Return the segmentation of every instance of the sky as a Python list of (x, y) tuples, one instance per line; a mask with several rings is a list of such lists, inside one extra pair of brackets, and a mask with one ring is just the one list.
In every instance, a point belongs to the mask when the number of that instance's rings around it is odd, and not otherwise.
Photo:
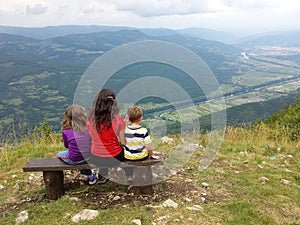
[(144, 28), (156, 28), (161, 27), (175, 29), (182, 29), (190, 27), (199, 27), (228, 32), (241, 36), (272, 31), (287, 30), (300, 30), (300, 0), (63, 0), (0, 0), (0, 25), (11, 26), (34, 27), (38, 27), (62, 25), (99, 25), (126, 26)]

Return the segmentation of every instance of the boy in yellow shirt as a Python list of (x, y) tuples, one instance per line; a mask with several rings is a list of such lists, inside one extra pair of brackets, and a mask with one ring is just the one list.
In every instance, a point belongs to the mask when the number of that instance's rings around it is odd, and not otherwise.
[(159, 157), (154, 155), (153, 152), (150, 136), (148, 130), (140, 125), (142, 121), (142, 116), (143, 116), (141, 108), (137, 106), (133, 106), (128, 109), (127, 115), (127, 119), (130, 123), (125, 129), (126, 146), (124, 151), (124, 155), (126, 159), (131, 160), (144, 160), (148, 158), (149, 156), (154, 159), (159, 159)]

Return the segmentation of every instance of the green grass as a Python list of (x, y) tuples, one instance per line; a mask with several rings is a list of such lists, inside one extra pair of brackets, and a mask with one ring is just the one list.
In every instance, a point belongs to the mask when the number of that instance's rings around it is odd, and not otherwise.
[(234, 201), (236, 202), (230, 203), (225, 207), (227, 214), (221, 218), (225, 224), (255, 224), (253, 225), (260, 224), (275, 224), (274, 220), (268, 216), (264, 215), (263, 214), (258, 208), (258, 204), (254, 202), (247, 202), (239, 200)]
[[(177, 193), (170, 198), (178, 204), (178, 208), (155, 208), (144, 205), (138, 198), (126, 203), (102, 209), (100, 205), (88, 205), (80, 198), (98, 192), (124, 195), (127, 190), (126, 186), (116, 186), (111, 183), (105, 185), (93, 186), (83, 185), (70, 191), (64, 196), (56, 201), (47, 201), (43, 199), (45, 191), (42, 182), (30, 182), (28, 178), (30, 174), (22, 172), (22, 168), (28, 159), (38, 157), (54, 157), (57, 152), (63, 149), (60, 136), (46, 133), (33, 141), (25, 139), (20, 143), (12, 145), (4, 145), (0, 153), (0, 184), (6, 187), (1, 191), (0, 202), (1, 211), (0, 224), (14, 224), (18, 213), (24, 210), (28, 210), (29, 218), (24, 224), (72, 224), (71, 218), (83, 209), (94, 209), (99, 211), (99, 216), (91, 221), (82, 222), (79, 224), (132, 224), (133, 219), (141, 219), (143, 225), (158, 224), (275, 224), (300, 224), (300, 150), (300, 141), (290, 141), (285, 137), (272, 138), (272, 131), (262, 124), (254, 129), (232, 128), (228, 127), (224, 139), (223, 144), (216, 158), (206, 170), (199, 171), (198, 167), (204, 152), (197, 149), (181, 171), (164, 182), (155, 186), (156, 195), (160, 195), (172, 191), (165, 186), (170, 181), (175, 191), (181, 187), (187, 188), (186, 193)], [(171, 145), (160, 143), (160, 139), (154, 139), (156, 150), (170, 155), (180, 141), (178, 136), (172, 135), (175, 140)], [(190, 136), (185, 139), (186, 142), (201, 144), (205, 146), (208, 141), (209, 134)], [(202, 202), (196, 192), (198, 188), (200, 192), (207, 192), (206, 203)], [(198, 203), (204, 209), (200, 211), (191, 211), (186, 208)], [(210, 186), (205, 190), (201, 186), (201, 182), (207, 182)], [(176, 161), (181, 161), (180, 154), (175, 154), (172, 158)], [(282, 179), (290, 180), (290, 185), (281, 184)], [(264, 183), (259, 179), (263, 177), (270, 179)], [(192, 203), (184, 201), (186, 197), (193, 199)], [(154, 206), (160, 206), (163, 201), (153, 203)], [(192, 178), (193, 184), (184, 181)], [(79, 201), (72, 198), (77, 196)], [(35, 175), (42, 175), (38, 171)], [(276, 159), (271, 159), (274, 155)]]

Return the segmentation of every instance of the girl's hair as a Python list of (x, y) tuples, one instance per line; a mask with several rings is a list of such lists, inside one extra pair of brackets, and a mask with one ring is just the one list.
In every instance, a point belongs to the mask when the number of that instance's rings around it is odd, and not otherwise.
[(86, 126), (86, 122), (87, 116), (86, 112), (84, 108), (78, 105), (72, 105), (68, 107), (65, 112), (63, 121), (62, 125), (62, 129), (72, 129), (75, 131), (79, 133), (83, 133), (83, 131)]
[(90, 113), (89, 117), (93, 122), (96, 128), (96, 130), (101, 132), (100, 125), (102, 125), (107, 129), (111, 127), (112, 125), (112, 120), (119, 111), (120, 110), (116, 100), (115, 95), (113, 91), (109, 89), (102, 89), (95, 98)]
[(136, 122), (137, 122), (142, 118), (143, 112), (142, 114), (142, 109), (140, 107), (136, 106), (133, 106), (129, 108), (127, 112), (128, 118), (131, 123)]

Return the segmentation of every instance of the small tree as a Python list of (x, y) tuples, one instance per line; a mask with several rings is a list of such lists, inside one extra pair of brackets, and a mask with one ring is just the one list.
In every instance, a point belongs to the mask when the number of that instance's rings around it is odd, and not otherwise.
[(53, 141), (54, 136), (52, 127), (48, 122), (46, 118), (43, 118), (45, 119), (41, 122), (39, 127), (35, 127), (34, 130), (33, 135), (34, 139), (40, 141), (38, 142), (43, 141), (47, 143), (52, 143)]

